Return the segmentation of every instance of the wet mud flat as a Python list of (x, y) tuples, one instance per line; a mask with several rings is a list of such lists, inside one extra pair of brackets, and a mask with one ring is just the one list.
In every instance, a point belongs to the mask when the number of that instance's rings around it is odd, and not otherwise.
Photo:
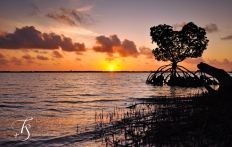
[(180, 98), (160, 97), (141, 99), (139, 103), (135, 103), (125, 109), (115, 108), (114, 112), (108, 113), (103, 112), (95, 115), (96, 122), (95, 131), (95, 138), (100, 139), (105, 146), (231, 146), (232, 142), (232, 106), (231, 108), (232, 100), (232, 94), (207, 94), (195, 95), (190, 97)]

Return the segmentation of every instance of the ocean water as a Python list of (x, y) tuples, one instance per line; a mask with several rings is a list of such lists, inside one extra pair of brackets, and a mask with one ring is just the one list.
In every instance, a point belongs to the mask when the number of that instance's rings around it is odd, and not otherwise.
[(108, 73), (0, 73), (0, 146), (86, 146), (104, 146), (100, 141), (92, 140), (94, 134), (90, 132), (94, 129), (95, 123), (95, 115), (104, 112), (105, 114), (113, 111), (115, 107), (119, 108), (123, 108), (140, 101), (137, 99), (146, 98), (151, 98), (157, 96), (186, 96), (201, 93), (206, 90), (203, 88), (183, 88), (164, 86), (163, 87), (148, 85), (145, 82), (149, 73), (118, 73), (110, 72)]

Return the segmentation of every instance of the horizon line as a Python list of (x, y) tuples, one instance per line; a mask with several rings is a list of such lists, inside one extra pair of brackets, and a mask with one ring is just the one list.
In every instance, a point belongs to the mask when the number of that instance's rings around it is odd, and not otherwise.
[(39, 72), (112, 72), (110, 73), (117, 72), (154, 72), (152, 71), (102, 71), (98, 70), (100, 71), (96, 70), (79, 70), (81, 71), (77, 70), (63, 70), (65, 71), (59, 70), (34, 70), (36, 71), (30, 70), (32, 71), (0, 71), (0, 73), (16, 73), (25, 72), (23, 73), (30, 72), (30, 73), (33, 72), (31, 73), (36, 72), (34, 73)]
[[(87, 72), (91, 73), (89, 72), (98, 73), (115, 73), (126, 72), (130, 73), (128, 72), (134, 73), (132, 72), (149, 73), (154, 72), (157, 70), (143, 71), (129, 71), (125, 70), (124, 72), (124, 70), (120, 71), (102, 71), (98, 70), (100, 71), (96, 70), (82, 70), (84, 71), (80, 70), (81, 71), (77, 70), (63, 70), (65, 71), (59, 70), (49, 70), (51, 71), (47, 70), (49, 71), (45, 70), (33, 70), (29, 71), (29, 70), (27, 71), (0, 71), (0, 73), (57, 73), (55, 72), (60, 73), (73, 73), (71, 72), (76, 73)], [(232, 73), (232, 71), (227, 71), (225, 72)], [(195, 71), (190, 71), (193, 72), (197, 72)], [(180, 72), (179, 70), (178, 72)]]

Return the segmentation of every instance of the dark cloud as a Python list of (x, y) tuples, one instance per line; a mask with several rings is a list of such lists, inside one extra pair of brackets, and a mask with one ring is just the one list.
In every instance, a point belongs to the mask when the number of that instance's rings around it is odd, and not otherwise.
[(14, 56), (10, 58), (10, 60), (5, 59), (5, 56), (1, 54), (0, 55), (0, 66), (6, 66), (10, 64), (13, 64), (18, 66), (23, 65), (23, 60), (24, 58), (27, 64), (35, 63), (34, 60), (36, 58), (31, 57), (30, 55), (26, 54), (23, 56), (22, 57), (22, 59), (21, 58), (14, 57)]
[(126, 57), (130, 56), (134, 57), (138, 57), (139, 53), (136, 48), (136, 46), (133, 41), (132, 41), (125, 39), (122, 43), (121, 48), (117, 48), (119, 49), (117, 50), (120, 56), (122, 57)]
[(110, 37), (100, 36), (96, 37), (96, 44), (98, 44), (98, 46), (94, 46), (93, 49), (94, 51), (98, 52), (102, 52), (106, 53), (111, 56), (112, 56), (112, 55), (114, 52), (114, 48), (116, 47), (120, 47), (121, 43), (120, 39), (116, 36), (118, 35), (111, 35)]
[(62, 43), (61, 41), (60, 46), (64, 52), (65, 51), (70, 52), (75, 51), (80, 54), (80, 52), (82, 52), (86, 50), (85, 48), (85, 44), (83, 43), (73, 43), (71, 38), (65, 37), (64, 35), (60, 35), (62, 36)]
[(208, 34), (209, 33), (218, 32), (218, 28), (216, 24), (210, 23), (210, 24), (205, 26), (204, 28)]
[(68, 17), (68, 16), (61, 14), (62, 15), (56, 14), (46, 13), (48, 14), (45, 14), (46, 17), (51, 18), (55, 20), (62, 21), (67, 23), (72, 26), (76, 26), (75, 21)]
[(62, 22), (64, 22), (70, 25), (71, 26), (76, 26), (76, 22), (80, 24), (89, 24), (94, 23), (93, 19), (92, 19), (91, 15), (83, 13), (79, 11), (74, 9), (70, 9), (62, 7), (61, 7), (58, 12), (54, 13), (46, 13), (45, 16), (52, 19)]
[(93, 22), (92, 23), (94, 22), (91, 16), (91, 15), (83, 13), (74, 9), (72, 10), (73, 9), (69, 9), (62, 7), (60, 9), (63, 14), (68, 15), (81, 24), (85, 24), (89, 22)]
[(0, 48), (5, 49), (22, 49), (20, 48), (29, 49), (59, 49), (59, 47), (64, 51), (72, 51), (76, 52), (76, 53), (85, 51), (85, 44), (83, 43), (77, 43), (73, 42), (71, 38), (66, 37), (63, 35), (58, 35), (54, 33), (41, 33), (40, 31), (36, 30), (34, 26), (26, 26), (21, 28), (22, 29), (16, 28), (16, 29), (14, 33), (8, 33), (4, 35), (0, 35)]
[(136, 48), (136, 46), (133, 41), (128, 40), (126, 39), (121, 43), (120, 39), (116, 36), (118, 35), (111, 35), (110, 37), (100, 36), (96, 37), (96, 42), (97, 46), (94, 46), (93, 49), (94, 51), (99, 52), (106, 53), (111, 57), (112, 57), (114, 53), (118, 53), (121, 57), (129, 57), (127, 56), (137, 57), (139, 54)]
[(198, 57), (200, 58), (188, 58), (183, 61), (184, 63), (193, 64), (199, 64), (201, 62), (205, 62), (202, 57)]
[(53, 51), (52, 56), (56, 58), (63, 58), (63, 55), (61, 54), (59, 54), (61, 53), (57, 51)]
[(22, 57), (26, 62), (28, 65), (36, 63), (36, 64), (39, 64), (35, 62), (34, 58), (35, 60), (35, 58), (28, 54), (23, 55)]
[(31, 15), (36, 15), (37, 17), (37, 14), (41, 12), (37, 6), (33, 4), (30, 4), (31, 8), (31, 9), (29, 13)]
[(49, 60), (49, 58), (41, 55), (37, 55), (37, 59), (42, 60)]
[(152, 51), (151, 49), (144, 46), (139, 48), (140, 52), (141, 55), (145, 55), (147, 59), (148, 58), (149, 59), (154, 58), (154, 54), (153, 56)]
[(221, 40), (232, 40), (232, 35), (228, 35), (228, 36), (221, 38)]
[(30, 60), (35, 59), (33, 57), (28, 54), (26, 54), (21, 57), (27, 60)]

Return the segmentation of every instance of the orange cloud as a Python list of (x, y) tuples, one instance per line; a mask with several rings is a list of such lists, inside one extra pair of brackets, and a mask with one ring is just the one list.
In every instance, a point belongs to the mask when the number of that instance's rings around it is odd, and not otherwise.
[(23, 64), (21, 60), (15, 57), (12, 57), (10, 61), (12, 63), (15, 65), (19, 66)]
[(83, 43), (77, 43), (73, 42), (71, 38), (66, 37), (63, 35), (58, 35), (54, 33), (41, 33), (40, 31), (36, 30), (34, 26), (26, 26), (21, 28), (22, 29), (16, 28), (16, 29), (14, 33), (7, 33), (4, 35), (0, 35), (0, 49), (22, 49), (20, 48), (29, 49), (59, 49), (60, 46), (63, 51), (67, 51), (71, 52), (72, 51), (78, 53), (83, 52), (87, 49), (85, 49), (85, 44)]
[(0, 53), (0, 66), (7, 66), (9, 61), (8, 61), (4, 55)]
[(25, 59), (27, 60), (30, 60), (35, 59), (33, 57), (28, 54), (25, 55), (21, 57)]
[(1, 30), (0, 31), (0, 36), (5, 36), (7, 33)]

